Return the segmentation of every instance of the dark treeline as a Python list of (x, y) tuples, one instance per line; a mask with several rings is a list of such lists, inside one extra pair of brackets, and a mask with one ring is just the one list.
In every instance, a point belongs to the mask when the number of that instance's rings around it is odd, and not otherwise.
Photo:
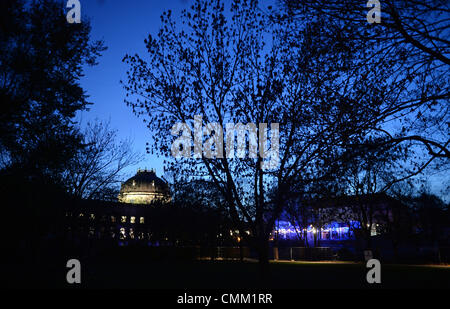
[(64, 205), (69, 197), (111, 200), (116, 198), (124, 168), (139, 161), (141, 157), (132, 151), (130, 141), (118, 141), (116, 132), (107, 121), (98, 120), (83, 126), (75, 120), (76, 112), (87, 110), (91, 103), (80, 83), (84, 67), (96, 65), (96, 60), (106, 48), (102, 41), (93, 41), (90, 36), (91, 27), (88, 21), (78, 24), (67, 24), (64, 8), (60, 2), (47, 0), (29, 1), (8, 0), (0, 2), (0, 186), (2, 210), (5, 219), (5, 245), (22, 251), (10, 251), (13, 260), (19, 255), (23, 258), (31, 257), (38, 249), (39, 241), (47, 238), (60, 228)]
[[(361, 235), (370, 249), (370, 231), (374, 222), (373, 200), (367, 202), (364, 197), (386, 194), (402, 203), (401, 212), (389, 214), (385, 232), (397, 244), (418, 233), (430, 243), (437, 243), (448, 226), (448, 205), (432, 194), (413, 194), (414, 180), (432, 170), (445, 170), (449, 163), (449, 79), (448, 4), (444, 1), (383, 1), (381, 24), (368, 24), (365, 13), (352, 1), (280, 1), (276, 7), (265, 7), (256, 1), (232, 1), (198, 0), (178, 19), (169, 10), (161, 16), (161, 31), (145, 40), (146, 55), (126, 55), (123, 60), (129, 67), (127, 78), (123, 81), (127, 104), (145, 120), (154, 137), (150, 151), (171, 159), (172, 126), (179, 121), (193, 127), (194, 116), (201, 115), (205, 123), (217, 122), (224, 129), (227, 123), (279, 123), (279, 157), (275, 165), (263, 168), (268, 159), (251, 157), (248, 149), (243, 159), (211, 158), (183, 158), (167, 161), (167, 170), (173, 176), (171, 205), (148, 208), (153, 236), (147, 241), (171, 245), (200, 246), (237, 245), (236, 239), (256, 252), (263, 268), (268, 266), (269, 241), (276, 221), (287, 211), (299, 219), (311, 202), (353, 196), (357, 202), (351, 206), (362, 225)], [(5, 223), (5, 247), (11, 248), (9, 258), (16, 260), (38, 260), (41, 252), (55, 252), (68, 237), (67, 215), (94, 214), (99, 221), (104, 214), (90, 212), (108, 202), (113, 207), (123, 169), (141, 160), (132, 150), (130, 141), (118, 141), (116, 133), (107, 122), (100, 120), (83, 127), (74, 120), (77, 112), (87, 110), (91, 103), (80, 83), (84, 66), (94, 65), (105, 49), (104, 43), (90, 38), (90, 23), (67, 24), (63, 7), (57, 2), (49, 0), (26, 1), (4, 0), (0, 5), (0, 185)], [(78, 239), (89, 236), (89, 220), (85, 225), (76, 221), (81, 229)], [(72, 211), (73, 205), (81, 206), (81, 212)], [(183, 22), (184, 28), (176, 28), (177, 21)], [(226, 144), (220, 149), (214, 151), (226, 153)], [(46, 249), (51, 242), (54, 251)]]
[[(193, 157), (191, 144), (181, 144), (184, 156), (166, 164), (173, 173), (192, 179), (208, 179), (222, 195), (231, 218), (251, 247), (258, 251), (262, 269), (267, 267), (269, 239), (276, 221), (286, 210), (287, 205), (293, 201), (298, 205), (305, 205), (309, 200), (349, 195), (358, 199), (362, 196), (393, 192), (399, 185), (408, 184), (433, 169), (446, 171), (449, 161), (449, 79), (448, 4), (444, 1), (382, 1), (382, 23), (369, 22), (368, 11), (361, 1), (281, 1), (272, 6), (256, 1), (198, 1), (178, 16), (167, 10), (161, 17), (161, 29), (156, 35), (150, 34), (144, 41), (147, 52), (143, 54), (127, 54), (123, 60), (130, 68), (123, 83), (127, 93), (126, 102), (138, 116), (143, 117), (156, 142), (150, 146), (152, 152), (171, 157), (174, 123), (185, 123), (191, 129), (181, 132), (184, 139), (196, 140), (194, 119), (201, 115), (203, 123), (215, 123), (224, 129), (227, 123), (256, 124), (256, 134), (261, 130), (257, 124), (279, 124), (279, 160), (272, 166), (269, 158), (253, 157), (250, 147), (243, 158), (229, 160), (226, 156), (228, 144), (216, 142), (225, 139), (226, 133), (215, 128), (210, 140), (202, 139), (215, 150), (201, 159)], [(367, 236), (372, 226), (373, 206), (369, 203), (360, 203), (356, 210), (364, 221), (363, 234)], [(250, 227), (251, 233), (246, 235), (243, 227)], [(194, 143), (194, 155), (200, 146)], [(278, 146), (272, 139), (271, 146)]]
[(140, 157), (132, 152), (130, 141), (117, 141), (117, 132), (111, 128), (108, 121), (98, 120), (87, 124), (83, 130), (75, 119), (76, 113), (87, 110), (92, 103), (88, 101), (88, 95), (80, 84), (84, 66), (94, 66), (97, 59), (106, 48), (102, 41), (93, 41), (90, 37), (91, 28), (88, 21), (78, 24), (68, 24), (65, 18), (64, 10), (60, 3), (46, 0), (30, 2), (9, 0), (1, 2), (0, 43), (1, 70), (0, 85), (1, 110), (0, 115), (0, 167), (2, 177), (14, 177), (43, 185), (58, 186), (74, 195), (85, 198), (110, 198), (115, 197), (120, 175), (124, 168), (139, 161)]

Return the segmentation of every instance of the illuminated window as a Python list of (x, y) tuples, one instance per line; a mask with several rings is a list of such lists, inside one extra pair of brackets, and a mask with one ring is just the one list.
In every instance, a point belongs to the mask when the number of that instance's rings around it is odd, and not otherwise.
[(116, 222), (116, 217), (115, 216), (111, 216), (111, 222), (114, 223)]
[(120, 230), (119, 237), (121, 239), (125, 239), (126, 237), (126, 232), (125, 228), (121, 228)]
[(140, 217), (140, 224), (144, 224), (144, 217)]
[(121, 219), (121, 223), (126, 223), (127, 219), (127, 216), (122, 216)]
[(95, 220), (95, 215), (94, 214), (90, 214), (90, 220)]
[(133, 224), (135, 223), (135, 218), (136, 217), (132, 216), (130, 218), (130, 223)]

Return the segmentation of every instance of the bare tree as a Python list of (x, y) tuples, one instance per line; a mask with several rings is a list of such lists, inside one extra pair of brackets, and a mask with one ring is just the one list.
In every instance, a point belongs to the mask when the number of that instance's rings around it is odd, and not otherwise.
[(340, 211), (341, 209), (329, 202), (342, 193), (342, 189), (343, 185), (341, 179), (342, 175), (335, 174), (328, 179), (322, 179), (319, 181), (315, 181), (303, 186), (303, 192), (291, 192), (291, 198), (286, 201), (285, 214), (292, 225), (296, 227), (297, 238), (304, 243), (306, 247), (310, 246), (307, 237), (307, 231), (312, 225), (315, 235), (313, 232), (314, 240), (314, 246), (319, 246), (320, 240), (319, 234), (322, 228), (335, 221), (341, 217)]
[[(360, 49), (361, 61), (354, 62), (349, 69), (355, 77), (354, 84), (368, 77), (363, 73), (372, 67), (378, 67), (380, 71), (391, 72), (387, 75), (380, 74), (380, 80), (387, 78), (388, 83), (384, 85), (380, 83), (379, 90), (385, 93), (383, 100), (379, 102), (381, 107), (376, 117), (367, 122), (367, 128), (371, 129), (371, 141), (383, 146), (387, 145), (394, 146), (402, 145), (410, 154), (409, 169), (404, 171), (396, 180), (392, 180), (391, 185), (422, 173), (430, 165), (442, 170), (442, 165), (448, 165), (450, 156), (450, 106), (449, 102), (450, 92), (449, 74), (450, 66), (450, 22), (449, 17), (450, 7), (447, 0), (388, 0), (367, 2), (358, 0), (283, 0), (280, 14), (274, 14), (275, 19), (294, 19), (300, 23), (307, 19), (326, 19), (328, 24), (340, 25), (341, 32), (332, 34), (338, 40), (352, 43), (352, 49)], [(375, 17), (373, 7), (381, 9), (381, 18), (378, 23), (369, 23), (368, 15)], [(326, 30), (323, 35), (329, 35)]]
[[(251, 246), (258, 250), (261, 265), (267, 265), (269, 238), (276, 220), (284, 210), (286, 200), (290, 193), (304, 186), (313, 179), (323, 178), (329, 171), (333, 159), (337, 157), (341, 146), (363, 134), (359, 129), (372, 111), (369, 107), (361, 112), (355, 102), (371, 105), (376, 101), (377, 92), (363, 93), (362, 89), (372, 89), (372, 79), (368, 79), (354, 89), (345, 89), (346, 100), (333, 94), (343, 89), (341, 74), (352, 57), (358, 57), (349, 49), (338, 51), (334, 54), (325, 53), (334, 40), (319, 43), (316, 39), (323, 28), (319, 22), (312, 22), (299, 31), (287, 23), (282, 27), (273, 26), (264, 14), (260, 13), (256, 1), (233, 1), (228, 14), (222, 1), (195, 1), (190, 11), (183, 11), (179, 25), (175, 22), (170, 11), (161, 15), (162, 25), (157, 37), (150, 36), (145, 41), (148, 52), (145, 58), (138, 55), (128, 55), (123, 59), (130, 67), (124, 87), (127, 91), (127, 103), (137, 115), (142, 117), (154, 134), (154, 142), (150, 150), (170, 158), (173, 139), (171, 128), (177, 123), (184, 123), (189, 129), (186, 138), (196, 140), (193, 118), (199, 114), (206, 123), (218, 123), (224, 129), (227, 123), (256, 124), (255, 134), (261, 133), (258, 124), (279, 123), (279, 163), (266, 170), (260, 167), (268, 160), (261, 156), (251, 157), (257, 150), (245, 149), (246, 157), (232, 159), (216, 155), (226, 153), (227, 143), (215, 144), (216, 156), (191, 155), (192, 147), (185, 149), (187, 157), (168, 162), (169, 170), (196, 179), (206, 178), (211, 181), (222, 195), (231, 217)], [(224, 130), (217, 129), (215, 133), (209, 131), (206, 135), (220, 135), (226, 141)], [(201, 147), (206, 138), (201, 131), (201, 142), (194, 144), (194, 151)], [(245, 233), (248, 225), (251, 231), (250, 236)], [(250, 131), (245, 140), (251, 141)], [(271, 148), (276, 144), (272, 137)]]
[(118, 185), (123, 178), (123, 171), (128, 167), (138, 163), (142, 160), (142, 156), (133, 151), (131, 139), (117, 141), (117, 131), (110, 128), (110, 122), (96, 120), (88, 123), (83, 133), (83, 138), (84, 146), (69, 163), (69, 167), (65, 173), (66, 184), (72, 194), (78, 197), (89, 199), (101, 199), (114, 200), (118, 192)]

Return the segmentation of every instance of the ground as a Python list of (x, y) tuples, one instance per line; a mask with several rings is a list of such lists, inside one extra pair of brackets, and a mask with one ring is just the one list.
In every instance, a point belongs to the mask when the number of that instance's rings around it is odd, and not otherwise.
[[(366, 283), (366, 269), (364, 263), (328, 262), (271, 262), (270, 267), (270, 275), (268, 280), (262, 281), (259, 276), (259, 265), (253, 262), (224, 261), (167, 262), (132, 263), (128, 262), (122, 263), (82, 263), (82, 282), (80, 287), (93, 288), (228, 288), (284, 288), (295, 289), (340, 288), (446, 288), (450, 288), (450, 266), (426, 265), (402, 265), (382, 264), (381, 276), (382, 284), (376, 285)], [(2, 265), (3, 278), (14, 278), (3, 282), (11, 286), (41, 287), (70, 287), (65, 281), (66, 270), (65, 265), (53, 265), (44, 267), (37, 267), (10, 265)]]

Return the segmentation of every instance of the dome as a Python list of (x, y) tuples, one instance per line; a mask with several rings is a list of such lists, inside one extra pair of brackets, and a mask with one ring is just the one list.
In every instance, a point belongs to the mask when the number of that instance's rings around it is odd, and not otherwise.
[(138, 169), (136, 175), (130, 178), (122, 184), (118, 198), (119, 202), (141, 204), (147, 204), (157, 200), (164, 201), (170, 200), (170, 193), (168, 184), (157, 176), (154, 170), (142, 170)]

